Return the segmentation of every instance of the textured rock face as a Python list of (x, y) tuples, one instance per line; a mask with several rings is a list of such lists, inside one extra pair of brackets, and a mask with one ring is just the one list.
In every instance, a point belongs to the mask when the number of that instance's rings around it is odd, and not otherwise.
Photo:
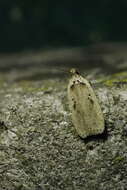
[[(66, 95), (67, 95), (67, 79), (57, 76), (56, 78), (52, 77), (45, 79), (42, 75), (42, 78), (35, 80), (31, 78), (28, 80), (23, 78), (23, 72), (19, 70), (20, 71), (10, 72), (5, 75), (1, 73), (0, 84), (0, 189), (15, 190), (75, 190), (82, 190), (86, 189), (91, 190), (110, 190), (108, 189), (119, 190), (126, 189), (127, 181), (127, 105), (127, 87), (126, 80), (127, 74), (120, 73), (119, 75), (111, 76), (105, 78), (95, 74), (95, 70), (89, 71), (91, 75), (91, 81), (96, 94), (100, 103), (105, 119), (106, 131), (101, 135), (90, 137), (84, 140), (78, 136), (71, 122)], [(28, 71), (28, 75), (30, 75), (32, 71)], [(22, 74), (22, 79), (18, 80), (18, 79)], [(103, 82), (98, 83), (99, 79)], [(94, 78), (97, 80), (95, 84)]]

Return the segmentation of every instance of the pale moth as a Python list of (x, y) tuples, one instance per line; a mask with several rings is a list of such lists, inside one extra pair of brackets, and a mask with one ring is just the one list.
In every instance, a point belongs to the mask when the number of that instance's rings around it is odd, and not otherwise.
[(80, 137), (85, 138), (88, 136), (100, 134), (104, 131), (104, 117), (97, 99), (93, 90), (89, 82), (78, 73), (76, 69), (71, 69), (70, 71), (72, 75), (72, 77), (69, 82), (68, 89), (68, 95), (69, 105), (72, 117), (72, 122), (75, 127), (77, 132)]

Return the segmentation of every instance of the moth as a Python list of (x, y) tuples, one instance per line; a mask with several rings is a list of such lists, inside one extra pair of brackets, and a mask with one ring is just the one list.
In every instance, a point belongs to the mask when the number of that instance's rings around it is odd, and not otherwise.
[(69, 80), (68, 89), (68, 95), (69, 105), (71, 113), (72, 118), (72, 122), (75, 127), (78, 134), (81, 138), (85, 138), (88, 136), (100, 134), (104, 131), (104, 117), (101, 108), (99, 104), (96, 96), (90, 84), (86, 79), (82, 77), (76, 69), (71, 69), (70, 71), (72, 75), (71, 79)]

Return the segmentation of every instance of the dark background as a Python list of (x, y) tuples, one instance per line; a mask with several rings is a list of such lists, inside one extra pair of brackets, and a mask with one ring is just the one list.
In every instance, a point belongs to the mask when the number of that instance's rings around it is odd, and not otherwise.
[(0, 0), (0, 52), (15, 52), (19, 51), (43, 48), (54, 47), (81, 46), (85, 46), (89, 44), (93, 44), (103, 42), (110, 42), (119, 41), (126, 42), (127, 38), (127, 0), (91, 0), (87, 1), (83, 0), (62, 0), (64, 1), (57, 0), (51, 1), (53, 0)]

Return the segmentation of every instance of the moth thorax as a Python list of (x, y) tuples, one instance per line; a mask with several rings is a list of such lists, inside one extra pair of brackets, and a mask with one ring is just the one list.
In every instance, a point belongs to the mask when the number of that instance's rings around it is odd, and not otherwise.
[(70, 71), (71, 74), (74, 75), (79, 75), (81, 73), (77, 72), (79, 71), (74, 68), (73, 67)]

